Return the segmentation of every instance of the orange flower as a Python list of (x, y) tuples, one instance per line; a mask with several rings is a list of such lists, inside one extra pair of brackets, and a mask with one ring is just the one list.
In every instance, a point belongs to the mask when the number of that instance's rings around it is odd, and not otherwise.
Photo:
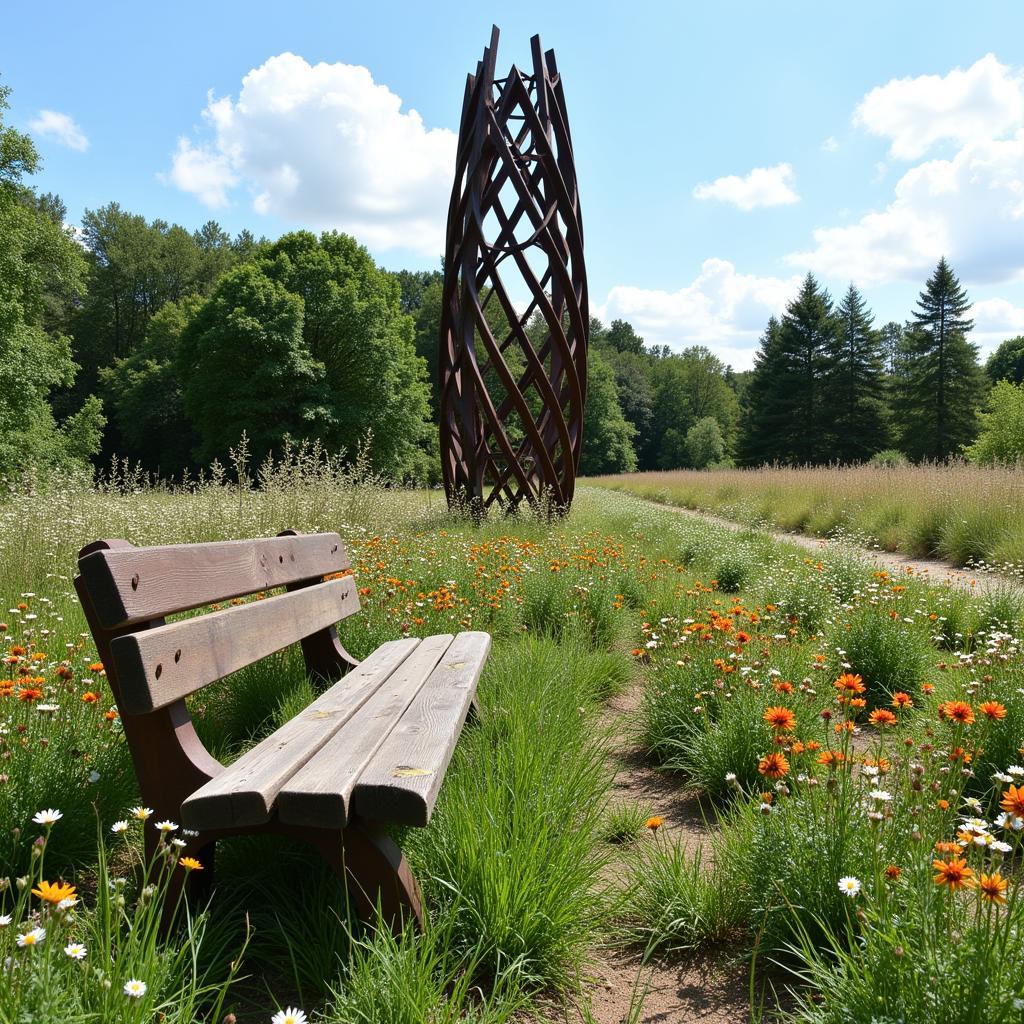
[(102, 662), (95, 662), (88, 665), (88, 671), (94, 673), (101, 673), (105, 670)]
[(844, 754), (838, 751), (824, 750), (817, 760), (817, 763), (826, 767), (832, 768), (837, 766), (845, 760)]
[(1002, 703), (992, 700), (982, 702), (977, 709), (984, 715), (991, 720), (1000, 720), (1006, 717), (1007, 711), (1006, 707)]
[(792, 682), (788, 681), (776, 681), (773, 685), (777, 693), (792, 693), (794, 688)]
[(948, 861), (938, 860), (933, 860), (933, 867), (937, 873), (933, 878), (936, 885), (946, 885), (950, 891), (956, 891), (974, 884), (974, 873), (964, 858), (951, 857)]
[(842, 673), (833, 685), (837, 690), (858, 694), (865, 692), (865, 688), (861, 676), (850, 673)]
[(32, 893), (45, 902), (57, 904), (66, 899), (73, 899), (76, 895), (76, 887), (65, 882), (53, 883), (41, 880), (36, 888), (32, 889)]
[(913, 706), (912, 698), (906, 692), (898, 691), (892, 694), (892, 706), (899, 708), (909, 707)]
[(774, 752), (760, 759), (758, 767), (759, 773), (771, 779), (780, 779), (786, 775), (789, 771), (790, 767), (789, 763), (785, 755), (779, 752)]
[(115, 709), (111, 709), (104, 713), (104, 717), (106, 721), (112, 722), (118, 718), (119, 714)]
[(902, 872), (901, 868), (894, 864), (889, 864), (885, 870), (886, 877), (891, 881), (895, 881), (899, 879)]
[(1024, 818), (1024, 787), (1018, 787), (1011, 784), (1008, 789), (1003, 795), (1000, 806), (1005, 811), (1017, 817)]
[(180, 857), (179, 863), (185, 870), (190, 871), (203, 870), (203, 866), (200, 861), (195, 858), (188, 856)]
[(99, 699), (99, 694), (93, 691), (87, 691), (81, 695), (81, 701), (88, 704), (96, 703)]
[(792, 710), (779, 706), (774, 706), (767, 709), (762, 718), (777, 731), (792, 731), (796, 723), (796, 717)]
[(1004, 894), (1008, 886), (1008, 881), (997, 872), (992, 874), (982, 874), (979, 879), (978, 886), (981, 897), (989, 902), (997, 904), (1006, 904), (1006, 899)]
[(950, 805), (949, 801), (945, 799), (939, 799), (937, 802), (937, 807), (941, 810), (945, 811), (949, 809)]
[(964, 701), (948, 701), (939, 706), (939, 715), (940, 719), (952, 721), (964, 725), (971, 725), (975, 720), (974, 712), (970, 704)]
[(878, 727), (893, 726), (897, 724), (897, 716), (891, 711), (884, 708), (877, 708), (870, 713), (869, 718), (869, 722)]
[(928, 683), (924, 683), (921, 687), (923, 693), (927, 694), (931, 694), (935, 688), (934, 684)]
[(18, 694), (18, 699), (25, 702), (32, 702), (42, 697), (43, 693), (42, 689), (38, 687), (22, 687)]
[(937, 853), (944, 854), (959, 854), (961, 851), (957, 843), (949, 841), (939, 841), (934, 844), (934, 849)]
[(663, 824), (663, 819), (659, 816), (652, 816), (646, 820), (645, 827), (649, 829), (653, 832), (656, 832)]

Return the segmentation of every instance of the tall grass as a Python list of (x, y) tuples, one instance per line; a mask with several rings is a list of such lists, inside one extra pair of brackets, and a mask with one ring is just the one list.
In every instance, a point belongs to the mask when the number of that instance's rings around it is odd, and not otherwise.
[(957, 463), (890, 467), (863, 465), (848, 467), (767, 467), (729, 470), (653, 472), (594, 478), (590, 482), (681, 507), (709, 511), (737, 521), (819, 536), (844, 533), (891, 551), (900, 551), (917, 556), (939, 556), (961, 565), (981, 563), (1015, 570), (1024, 564), (1024, 524), (1018, 512), (1024, 503), (1024, 466), (986, 467)]

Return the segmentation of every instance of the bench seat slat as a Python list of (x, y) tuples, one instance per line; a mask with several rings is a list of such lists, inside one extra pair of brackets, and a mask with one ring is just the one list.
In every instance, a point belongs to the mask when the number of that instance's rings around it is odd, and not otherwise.
[(364, 768), (420, 691), (455, 639), (449, 634), (432, 636), (421, 641), (418, 647), (312, 758), (307, 761), (282, 787), (276, 801), (279, 820), (293, 825), (342, 827), (349, 822), (351, 794)]
[(152, 620), (200, 606), (339, 572), (351, 567), (342, 542), (336, 532), (244, 540), (135, 548), (129, 547), (95, 551), (80, 558), (79, 567), (102, 627), (109, 629)]
[(409, 659), (419, 645), (419, 641), (408, 638), (385, 643), (353, 670), (282, 727), (243, 754), (220, 774), (185, 800), (182, 806), (183, 821), (189, 827), (203, 830), (256, 825), (269, 820), (277, 796), (283, 784), (326, 744), (379, 690)]
[(364, 817), (413, 826), (423, 826), (428, 823), (446, 770), (475, 692), (491, 643), (490, 634), (472, 631), (458, 634), (435, 670), (362, 772), (352, 794), (351, 806), (354, 813)]
[(170, 704), (317, 631), (326, 628), (359, 609), (357, 591), (352, 576), (313, 585), (275, 597), (116, 637), (111, 641), (110, 649), (121, 690), (121, 712), (128, 714), (144, 714)]

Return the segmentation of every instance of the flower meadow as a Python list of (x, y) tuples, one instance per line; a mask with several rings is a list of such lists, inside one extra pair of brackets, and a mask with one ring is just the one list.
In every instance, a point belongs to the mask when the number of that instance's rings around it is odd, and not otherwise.
[[(700, 948), (750, 965), (752, 1016), (805, 1021), (977, 1021), (1022, 1019), (1024, 992), (1020, 850), (1024, 837), (1024, 673), (1020, 594), (1008, 588), (977, 595), (879, 571), (840, 551), (817, 560), (755, 532), (734, 533), (586, 486), (568, 519), (495, 518), (479, 526), (448, 513), (437, 493), (390, 490), (301, 451), (284, 464), (166, 489), (119, 471), (97, 485), (71, 481), (11, 492), (0, 504), (0, 657), (0, 1021), (430, 1022), (588, 1019), (591, 965), (609, 947), (641, 956), (648, 969)], [(431, 826), (400, 836), (427, 899), (428, 927), (398, 935), (354, 919), (343, 888), (305, 851), (271, 839), (243, 838), (218, 844), (216, 866), (181, 856), (182, 829), (141, 807), (118, 713), (69, 584), (79, 546), (102, 535), (147, 544), (267, 535), (285, 528), (339, 530), (348, 545), (363, 611), (338, 627), (344, 646), (360, 657), (388, 638), (472, 628), (491, 631), (495, 645), (479, 689), (483, 713), (461, 737)], [(303, 708), (316, 694), (294, 652), (285, 651), (196, 695), (192, 708), (202, 740), (224, 762)], [(696, 852), (673, 836), (663, 808), (625, 802), (615, 791), (616, 758), (605, 701), (628, 688), (640, 695), (621, 722), (670, 789), (700, 798), (707, 840)], [(202, 900), (168, 906), (162, 895), (181, 871), (210, 883)], [(146, 830), (162, 837), (150, 862), (142, 852)]]

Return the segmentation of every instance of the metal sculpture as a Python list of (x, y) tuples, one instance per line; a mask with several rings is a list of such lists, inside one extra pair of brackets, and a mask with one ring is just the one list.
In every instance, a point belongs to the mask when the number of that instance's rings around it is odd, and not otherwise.
[[(495, 27), (475, 74), (468, 76), (459, 135), (455, 181), (449, 208), (439, 354), (440, 394), (440, 444), (444, 485), (450, 505), (467, 501), (476, 515), (493, 505), (513, 509), (524, 500), (557, 513), (566, 513), (572, 500), (582, 445), (589, 317), (581, 219), (571, 140), (560, 78), (552, 50), (542, 54), (539, 35), (531, 40), (533, 75), (525, 74), (513, 65), (505, 79), (494, 79), (499, 30)], [(517, 281), (505, 281), (499, 272), (510, 267)]]

